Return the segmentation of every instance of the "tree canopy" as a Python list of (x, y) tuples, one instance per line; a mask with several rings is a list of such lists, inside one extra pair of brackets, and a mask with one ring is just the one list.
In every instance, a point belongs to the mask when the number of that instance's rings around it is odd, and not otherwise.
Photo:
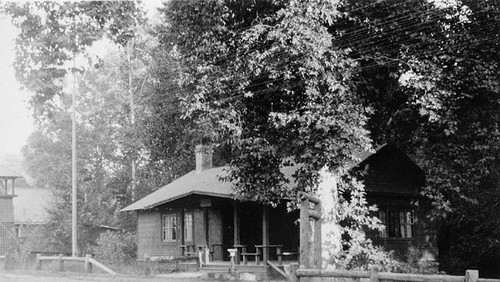
[(27, 2), (19, 3), (11, 2), (3, 3), (0, 9), (11, 17), (13, 24), (20, 28), (20, 33), (16, 40), (16, 57), (14, 65), (17, 79), (23, 87), (34, 94), (31, 100), (35, 115), (43, 116), (49, 114), (55, 97), (60, 96), (63, 89), (63, 81), (67, 73), (74, 71), (71, 63), (73, 59), (94, 42), (105, 36), (120, 44), (124, 45), (133, 35), (133, 29), (141, 20), (141, 12), (136, 2), (98, 1), (53, 2), (42, 1), (40, 2)]

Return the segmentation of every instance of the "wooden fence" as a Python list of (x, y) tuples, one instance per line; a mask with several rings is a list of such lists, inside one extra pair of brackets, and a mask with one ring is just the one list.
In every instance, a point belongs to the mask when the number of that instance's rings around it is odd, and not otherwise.
[(383, 272), (379, 272), (377, 267), (372, 267), (371, 271), (355, 271), (333, 270), (324, 270), (299, 268), (299, 264), (291, 264), (289, 279), (292, 282), (304, 282), (309, 281), (313, 278), (320, 278), (324, 279), (329, 278), (341, 278), (364, 279), (369, 279), (370, 282), (377, 282), (380, 280), (403, 281), (414, 282), (437, 281), (446, 282), (500, 282), (500, 279), (489, 279), (479, 278), (479, 272), (476, 270), (467, 270), (464, 276), (438, 275), (407, 274)]
[(38, 253), (36, 256), (36, 270), (42, 270), (42, 261), (58, 261), (59, 266), (58, 270), (62, 272), (64, 269), (64, 261), (71, 261), (84, 263), (85, 273), (92, 273), (92, 265), (99, 268), (107, 273), (112, 275), (116, 275), (116, 273), (101, 263), (92, 258), (88, 253), (85, 257), (80, 257), (64, 256), (61, 254), (58, 256), (42, 256)]

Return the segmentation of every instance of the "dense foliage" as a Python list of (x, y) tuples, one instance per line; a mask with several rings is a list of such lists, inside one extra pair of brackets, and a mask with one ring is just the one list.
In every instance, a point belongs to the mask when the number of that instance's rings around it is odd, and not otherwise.
[(127, 232), (112, 231), (108, 231), (100, 234), (99, 238), (97, 240), (96, 246), (92, 248), (91, 252), (98, 261), (108, 264), (124, 264), (129, 263), (135, 260), (137, 252), (136, 247), (136, 234)]
[(498, 179), (498, 101), (500, 90), (498, 79), (500, 51), (499, 44), (500, 4), (487, 1), (464, 1), (446, 4), (423, 1), (389, 1), (362, 6), (354, 3), (345, 7), (354, 11), (343, 24), (347, 27), (347, 32), (338, 32), (339, 45), (349, 44), (353, 50), (352, 56), (359, 58), (362, 68), (358, 89), (365, 98), (365, 102), (374, 109), (368, 124), (372, 139), (378, 143), (396, 143), (412, 154), (426, 173), (427, 185), (423, 192), (433, 203), (434, 210), (433, 218), (442, 226), (440, 236), (440, 261), (442, 270), (452, 273), (461, 273), (468, 268), (477, 268), (484, 276), (499, 275), (498, 269), (490, 263), (497, 260), (500, 254), (498, 231), (498, 221), (493, 215), (498, 213), (499, 184)]

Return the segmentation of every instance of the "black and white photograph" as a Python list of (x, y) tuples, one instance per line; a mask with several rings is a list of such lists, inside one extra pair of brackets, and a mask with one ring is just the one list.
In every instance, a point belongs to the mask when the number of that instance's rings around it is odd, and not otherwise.
[(79, 281), (154, 282), (160, 281), (407, 282), (500, 282), (500, 0), (248, 0), (0, 1), (0, 282), (75, 282)]

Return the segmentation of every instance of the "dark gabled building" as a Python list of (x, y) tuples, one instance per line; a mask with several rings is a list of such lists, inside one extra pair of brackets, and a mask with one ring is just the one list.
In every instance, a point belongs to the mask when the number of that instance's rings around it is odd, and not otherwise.
[(428, 218), (431, 207), (429, 201), (420, 194), (422, 188), (425, 184), (425, 172), (417, 165), (402, 151), (394, 145), (384, 145), (377, 149), (376, 153), (369, 155), (352, 170), (359, 172), (359, 179), (363, 180), (367, 196), (367, 201), (378, 206), (378, 218), (385, 224), (385, 230), (377, 233), (369, 233), (370, 237), (376, 245), (383, 246), (387, 250), (395, 251), (396, 256), (406, 261), (426, 267), (435, 267), (438, 252), (437, 243), (437, 229)]

